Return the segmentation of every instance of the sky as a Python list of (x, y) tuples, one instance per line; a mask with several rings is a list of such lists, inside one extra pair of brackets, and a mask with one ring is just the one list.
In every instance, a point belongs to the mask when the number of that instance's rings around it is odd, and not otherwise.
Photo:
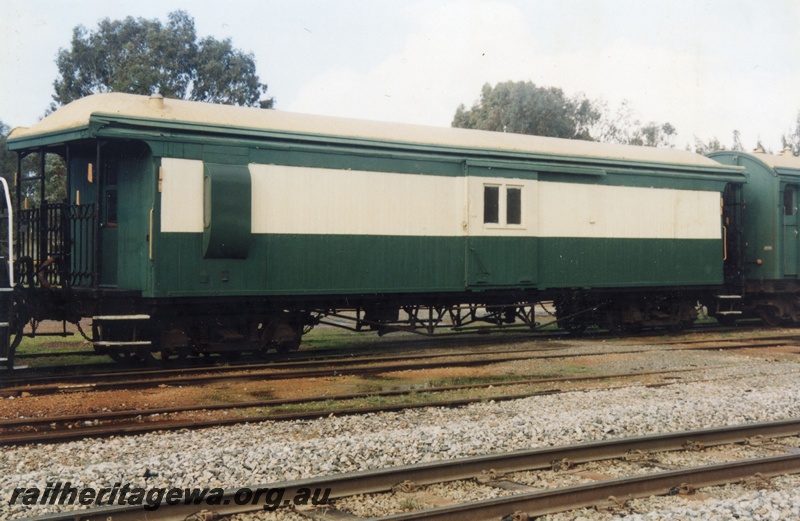
[(80, 24), (92, 32), (102, 18), (121, 19), (129, 16), (166, 21), (168, 12), (185, 9), (195, 20), (198, 37), (230, 38), (234, 47), (254, 55), (260, 80), (268, 84), (278, 110), (448, 127), (459, 104), (470, 106), (478, 99), (482, 85), (514, 80), (561, 88), (569, 96), (579, 95), (606, 103), (612, 111), (626, 101), (640, 122), (670, 122), (679, 132), (672, 145), (681, 148), (716, 137), (730, 147), (734, 130), (740, 131), (743, 145), (751, 149), (759, 140), (775, 153), (781, 150), (781, 137), (796, 129), (800, 105), (800, 0), (240, 0), (0, 0), (0, 120), (10, 127), (31, 125), (41, 118), (50, 103), (58, 72), (54, 61), (60, 48), (69, 48), (73, 29)]

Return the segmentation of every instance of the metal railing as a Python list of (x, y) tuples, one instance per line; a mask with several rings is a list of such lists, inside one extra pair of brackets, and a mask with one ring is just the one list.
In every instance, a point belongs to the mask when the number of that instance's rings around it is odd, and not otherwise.
[(37, 208), (17, 210), (18, 242), (17, 246), (19, 263), (18, 275), (21, 283), (30, 286), (57, 287), (89, 287), (94, 285), (96, 275), (94, 253), (94, 243), (96, 239), (95, 225), (97, 217), (96, 206), (92, 204), (76, 205), (68, 205), (61, 203), (51, 203)]

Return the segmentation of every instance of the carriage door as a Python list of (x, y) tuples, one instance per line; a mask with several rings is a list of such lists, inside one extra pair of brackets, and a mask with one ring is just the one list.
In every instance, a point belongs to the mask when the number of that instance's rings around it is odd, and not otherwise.
[(117, 191), (118, 171), (118, 161), (110, 155), (104, 161), (100, 177), (100, 242), (101, 246), (99, 254), (100, 286), (117, 287), (118, 263), (118, 195)]
[(784, 190), (783, 195), (783, 252), (784, 276), (789, 277), (796, 277), (798, 274), (798, 251), (800, 248), (800, 238), (798, 238), (798, 190), (800, 186), (796, 185), (787, 185)]
[(505, 166), (496, 166), (488, 162), (467, 162), (467, 201), (468, 213), (465, 255), (465, 276), (467, 289), (478, 290), (485, 288), (520, 287), (535, 287), (537, 276), (537, 248), (535, 208), (536, 184), (533, 179), (523, 179), (531, 173), (520, 170), (512, 170)]

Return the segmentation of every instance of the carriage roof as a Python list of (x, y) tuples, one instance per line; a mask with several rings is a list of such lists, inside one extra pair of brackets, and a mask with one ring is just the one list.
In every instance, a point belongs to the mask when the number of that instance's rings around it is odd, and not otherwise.
[(93, 118), (132, 119), (149, 122), (151, 126), (177, 124), (188, 125), (232, 132), (260, 132), (336, 138), (414, 146), (459, 148), (504, 153), (576, 157), (588, 159), (653, 163), (694, 167), (721, 167), (717, 162), (695, 153), (674, 149), (633, 146), (476, 130), (371, 121), (295, 113), (276, 110), (213, 104), (165, 98), (118, 93), (106, 93), (87, 96), (60, 108), (29, 128), (15, 128), (9, 136), (8, 143), (10, 149), (22, 149), (43, 138), (90, 128)]

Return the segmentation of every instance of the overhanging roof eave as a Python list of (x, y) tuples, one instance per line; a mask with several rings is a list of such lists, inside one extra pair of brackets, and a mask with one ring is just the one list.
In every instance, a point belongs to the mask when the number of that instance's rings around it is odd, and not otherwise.
[(25, 150), (25, 149), (46, 147), (93, 137), (94, 133), (90, 125), (47, 133), (25, 136), (18, 138), (11, 137), (7, 141), (7, 148), (11, 151)]

